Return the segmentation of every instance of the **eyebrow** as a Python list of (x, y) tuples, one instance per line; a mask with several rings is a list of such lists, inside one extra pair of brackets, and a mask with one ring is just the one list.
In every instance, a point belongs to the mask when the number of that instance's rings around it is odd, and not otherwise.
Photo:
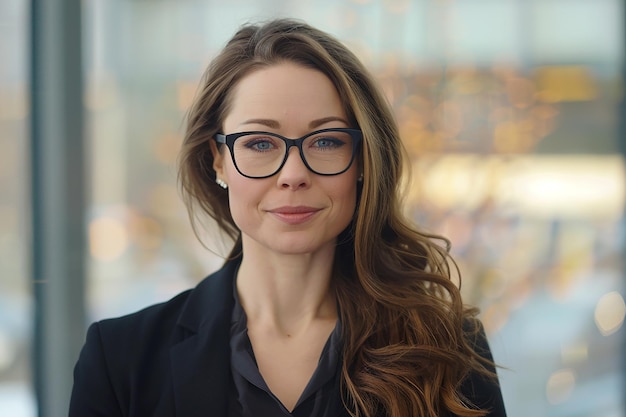
[(276, 129), (280, 127), (280, 123), (278, 121), (270, 119), (249, 119), (239, 124), (241, 125), (258, 124), (263, 125), (272, 128)]
[(344, 123), (347, 126), (349, 126), (348, 122), (342, 118), (340, 117), (335, 116), (331, 116), (311, 121), (309, 124), (309, 128), (313, 129), (320, 126), (330, 122), (337, 121)]
[[(280, 128), (280, 124), (278, 121), (271, 119), (249, 119), (239, 124), (241, 125), (256, 124), (264, 125), (270, 128), (276, 129)], [(309, 128), (313, 129), (320, 126), (330, 122), (337, 121), (344, 123), (347, 126), (349, 126), (348, 122), (344, 119), (340, 117), (334, 116), (330, 116), (319, 119), (314, 120), (309, 123)]]

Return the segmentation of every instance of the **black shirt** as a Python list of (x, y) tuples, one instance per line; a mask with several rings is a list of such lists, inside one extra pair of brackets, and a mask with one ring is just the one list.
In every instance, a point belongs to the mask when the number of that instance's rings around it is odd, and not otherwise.
[(271, 391), (263, 379), (258, 369), (253, 350), (247, 332), (247, 317), (240, 303), (236, 289), (233, 288), (235, 303), (233, 311), (231, 326), (231, 367), (233, 379), (233, 386), (230, 392), (230, 402), (229, 413), (230, 417), (281, 417), (285, 416), (306, 417), (319, 417), (336, 416), (342, 414), (343, 407), (340, 392), (339, 380), (341, 336), (341, 328), (339, 320), (326, 343), (321, 354), (318, 365), (291, 413), (285, 407)]

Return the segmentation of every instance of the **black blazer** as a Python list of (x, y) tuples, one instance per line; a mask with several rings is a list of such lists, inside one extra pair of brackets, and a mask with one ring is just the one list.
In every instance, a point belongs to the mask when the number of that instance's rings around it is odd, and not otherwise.
[[(74, 383), (69, 410), (69, 417), (227, 417), (230, 381), (230, 325), (233, 306), (233, 281), (237, 263), (232, 261), (223, 268), (202, 281), (196, 288), (184, 292), (167, 302), (152, 306), (133, 314), (92, 324), (87, 332), (86, 341), (74, 370)], [(499, 385), (471, 376), (464, 385), (463, 392), (479, 406), (493, 408), (490, 417), (504, 417), (505, 413)], [(491, 357), (484, 333), (476, 345), (486, 357)]]

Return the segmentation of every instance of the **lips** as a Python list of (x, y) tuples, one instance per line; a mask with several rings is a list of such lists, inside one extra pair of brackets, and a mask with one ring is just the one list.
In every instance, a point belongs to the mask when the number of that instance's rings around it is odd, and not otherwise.
[(304, 223), (316, 215), (321, 209), (312, 207), (304, 206), (285, 206), (269, 210), (269, 212), (279, 220), (285, 223), (293, 225), (298, 224)]

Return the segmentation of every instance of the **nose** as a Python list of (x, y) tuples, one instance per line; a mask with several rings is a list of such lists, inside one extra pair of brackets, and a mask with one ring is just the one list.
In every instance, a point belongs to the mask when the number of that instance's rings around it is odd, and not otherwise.
[(283, 188), (296, 190), (294, 189), (306, 188), (310, 185), (311, 173), (304, 163), (298, 149), (294, 146), (288, 152), (287, 160), (278, 174), (278, 185)]

